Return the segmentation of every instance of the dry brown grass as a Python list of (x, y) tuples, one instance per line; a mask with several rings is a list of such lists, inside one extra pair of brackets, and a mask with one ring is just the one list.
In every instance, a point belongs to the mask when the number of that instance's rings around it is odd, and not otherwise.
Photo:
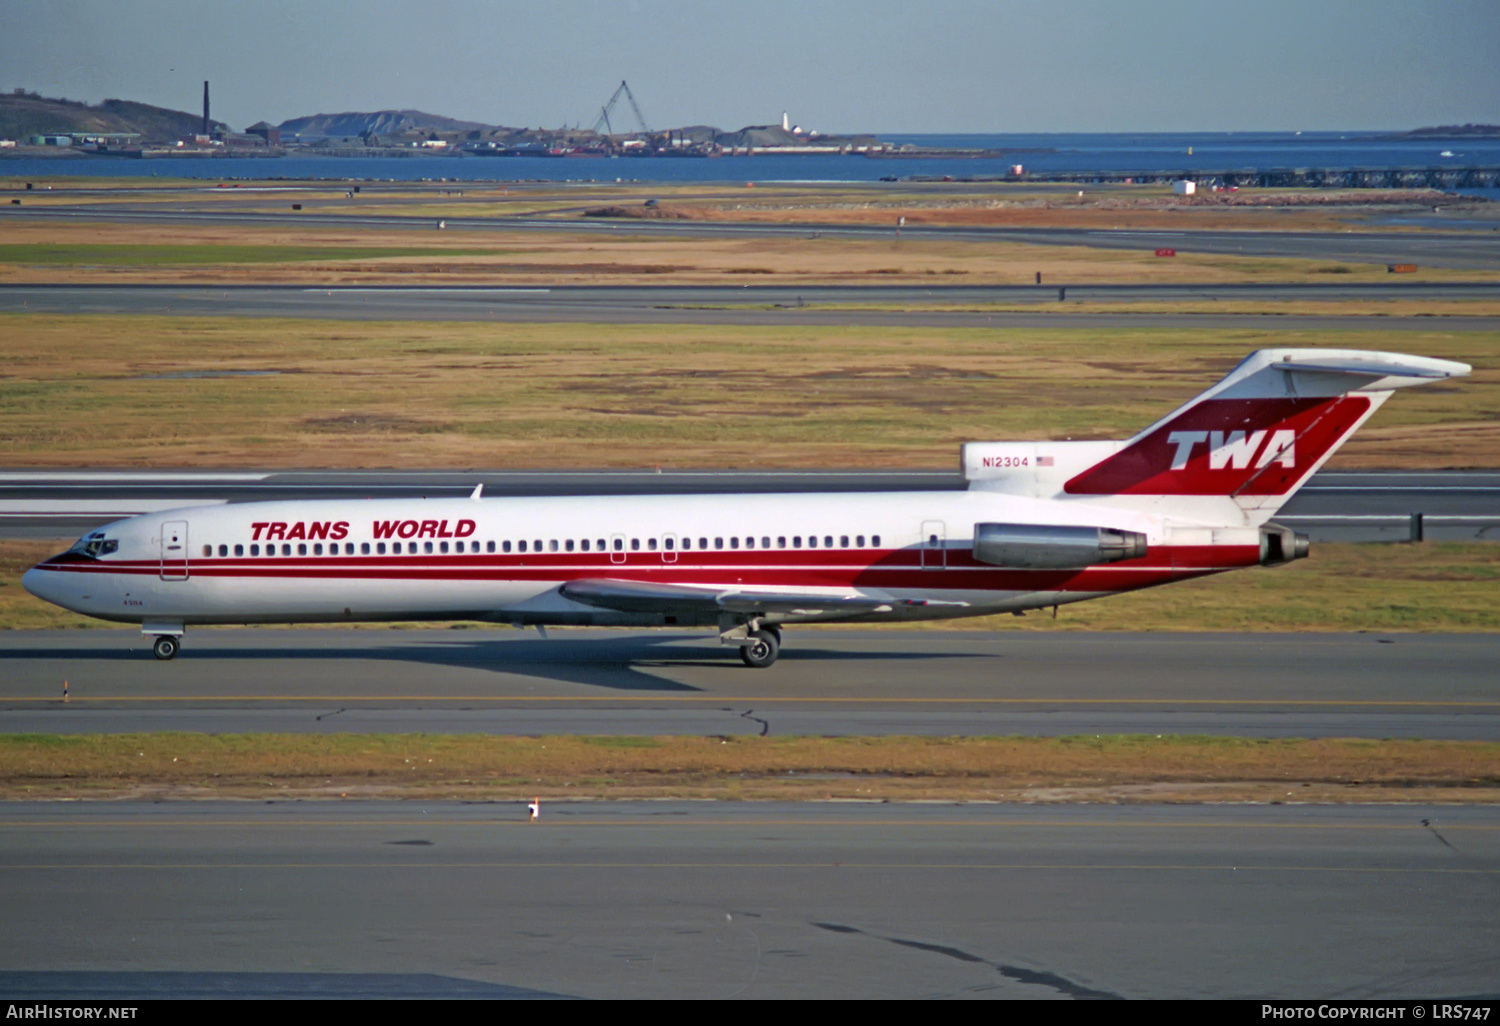
[[(1253, 348), (1294, 345), (1383, 348), (1390, 338), (1377, 332), (1247, 330), (1209, 337), (1197, 330), (957, 329), (850, 327), (611, 326), (32, 315), (0, 315), (8, 359), (0, 371), (0, 463), (19, 466), (101, 465), (589, 468), (594, 467), (948, 467), (965, 440), (1125, 437), (1214, 381)], [(1336, 458), (1336, 467), (1500, 466), (1500, 357), (1492, 334), (1433, 330), (1401, 336), (1402, 349), (1474, 363), (1474, 377), (1399, 394)], [(213, 377), (252, 370), (266, 376)]]
[(144, 734), (91, 736), (0, 735), (0, 798), (243, 796), (442, 796), (493, 800), (679, 797), (734, 799), (839, 798), (913, 800), (1204, 800), (1204, 796), (1242, 800), (1345, 801), (1494, 801), (1500, 794), (1500, 743), (1454, 741), (1273, 740), (1187, 737), (991, 738), (504, 737), (465, 735), (252, 735)]
[[(99, 224), (7, 221), (0, 242), (8, 246), (135, 246), (136, 262), (125, 248), (105, 260), (9, 259), (0, 263), (0, 283), (355, 284), (817, 284), (900, 283), (1031, 284), (1039, 271), (1046, 281), (1073, 284), (1132, 283), (1342, 281), (1386, 280), (1385, 264), (1344, 264), (1334, 280), (1327, 261), (1184, 253), (1173, 259), (1157, 259), (1146, 243), (1137, 251), (916, 237), (892, 233), (889, 238), (824, 238), (813, 228), (805, 235), (768, 238), (601, 235), (597, 232), (451, 231), (311, 226)], [(1092, 210), (1089, 217), (1112, 216), (1119, 224), (1074, 223), (1076, 210), (1016, 209), (1016, 224), (1042, 223), (1070, 227), (1154, 227), (1110, 211)], [(831, 224), (888, 217), (884, 211), (830, 209), (821, 207), (762, 210), (755, 216), (779, 222), (814, 216)], [(325, 260), (252, 261), (251, 251), (275, 247), (366, 248), (369, 259), (344, 254)], [(1422, 269), (1402, 280), (1495, 280), (1493, 272)], [(151, 247), (216, 247), (201, 260), (151, 260)], [(1295, 216), (1277, 210), (1222, 211), (1222, 216), (1263, 216), (1308, 228)], [(938, 208), (908, 216), (917, 219), (978, 217), (983, 211)], [(390, 211), (450, 217), (463, 213), (425, 204), (408, 209), (391, 203)], [(756, 211), (719, 211), (702, 204), (691, 208), (706, 218), (739, 219)], [(379, 249), (417, 247), (427, 251), (419, 256), (380, 255)], [(227, 259), (223, 249), (246, 251), (240, 259)], [(1152, 217), (1176, 217), (1169, 211), (1157, 211)]]
[(952, 198), (842, 197), (782, 197), (779, 202), (758, 198), (727, 202), (673, 202), (668, 209), (690, 219), (716, 222), (893, 225), (903, 216), (908, 226), (1004, 227), (1156, 230), (1328, 231), (1391, 230), (1371, 218), (1405, 209), (1426, 210), (1436, 202), (1452, 205), (1441, 193), (1291, 193), (1272, 190), (1256, 204), (1249, 191), (1229, 196), (1175, 197), (1163, 186), (1055, 189), (1047, 193), (1012, 192), (1003, 186), (967, 192), (960, 198)]

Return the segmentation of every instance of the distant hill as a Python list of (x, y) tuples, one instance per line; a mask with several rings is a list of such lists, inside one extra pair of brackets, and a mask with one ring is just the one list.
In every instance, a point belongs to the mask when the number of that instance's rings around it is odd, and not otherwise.
[(319, 114), (289, 119), (278, 126), (284, 138), (299, 136), (304, 139), (329, 137), (348, 138), (367, 136), (394, 136), (410, 132), (453, 133), (475, 131), (488, 132), (498, 127), (476, 122), (455, 119), (414, 110), (385, 110), (373, 112), (349, 112), (334, 114)]
[(1500, 126), (1483, 124), (1466, 124), (1459, 126), (1437, 126), (1420, 128), (1401, 134), (1401, 137), (1457, 138), (1476, 137), (1493, 137), (1500, 136)]
[[(143, 142), (165, 142), (196, 134), (201, 128), (201, 115), (168, 109), (131, 101), (108, 99), (95, 106), (76, 101), (13, 93), (0, 95), (0, 138), (23, 140), (34, 134), (121, 133), (140, 132)], [(223, 122), (213, 121), (211, 126), (220, 130), (228, 130)]]

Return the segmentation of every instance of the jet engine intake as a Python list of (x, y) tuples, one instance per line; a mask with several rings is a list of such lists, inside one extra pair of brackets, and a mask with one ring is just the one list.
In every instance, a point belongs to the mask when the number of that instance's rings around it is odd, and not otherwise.
[(1147, 538), (1141, 533), (1100, 527), (983, 523), (975, 525), (973, 555), (976, 560), (996, 566), (1026, 568), (1074, 568), (1141, 557), (1147, 553)]

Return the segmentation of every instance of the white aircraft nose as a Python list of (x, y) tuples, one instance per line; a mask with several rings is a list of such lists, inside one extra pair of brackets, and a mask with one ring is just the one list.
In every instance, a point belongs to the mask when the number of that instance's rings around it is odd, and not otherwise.
[(57, 572), (45, 570), (39, 567), (34, 567), (24, 573), (21, 580), (24, 589), (34, 596), (57, 605), (65, 605), (64, 600), (65, 589)]

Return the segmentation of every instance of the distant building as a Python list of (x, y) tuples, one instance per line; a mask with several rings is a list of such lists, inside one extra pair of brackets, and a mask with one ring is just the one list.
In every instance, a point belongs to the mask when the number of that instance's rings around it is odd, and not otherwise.
[(1194, 195), (1196, 191), (1196, 182), (1192, 180), (1177, 180), (1172, 182), (1172, 189), (1175, 195)]
[(262, 121), (248, 127), (245, 134), (260, 136), (268, 146), (277, 147), (281, 146), (281, 138), (280, 129), (264, 121)]

